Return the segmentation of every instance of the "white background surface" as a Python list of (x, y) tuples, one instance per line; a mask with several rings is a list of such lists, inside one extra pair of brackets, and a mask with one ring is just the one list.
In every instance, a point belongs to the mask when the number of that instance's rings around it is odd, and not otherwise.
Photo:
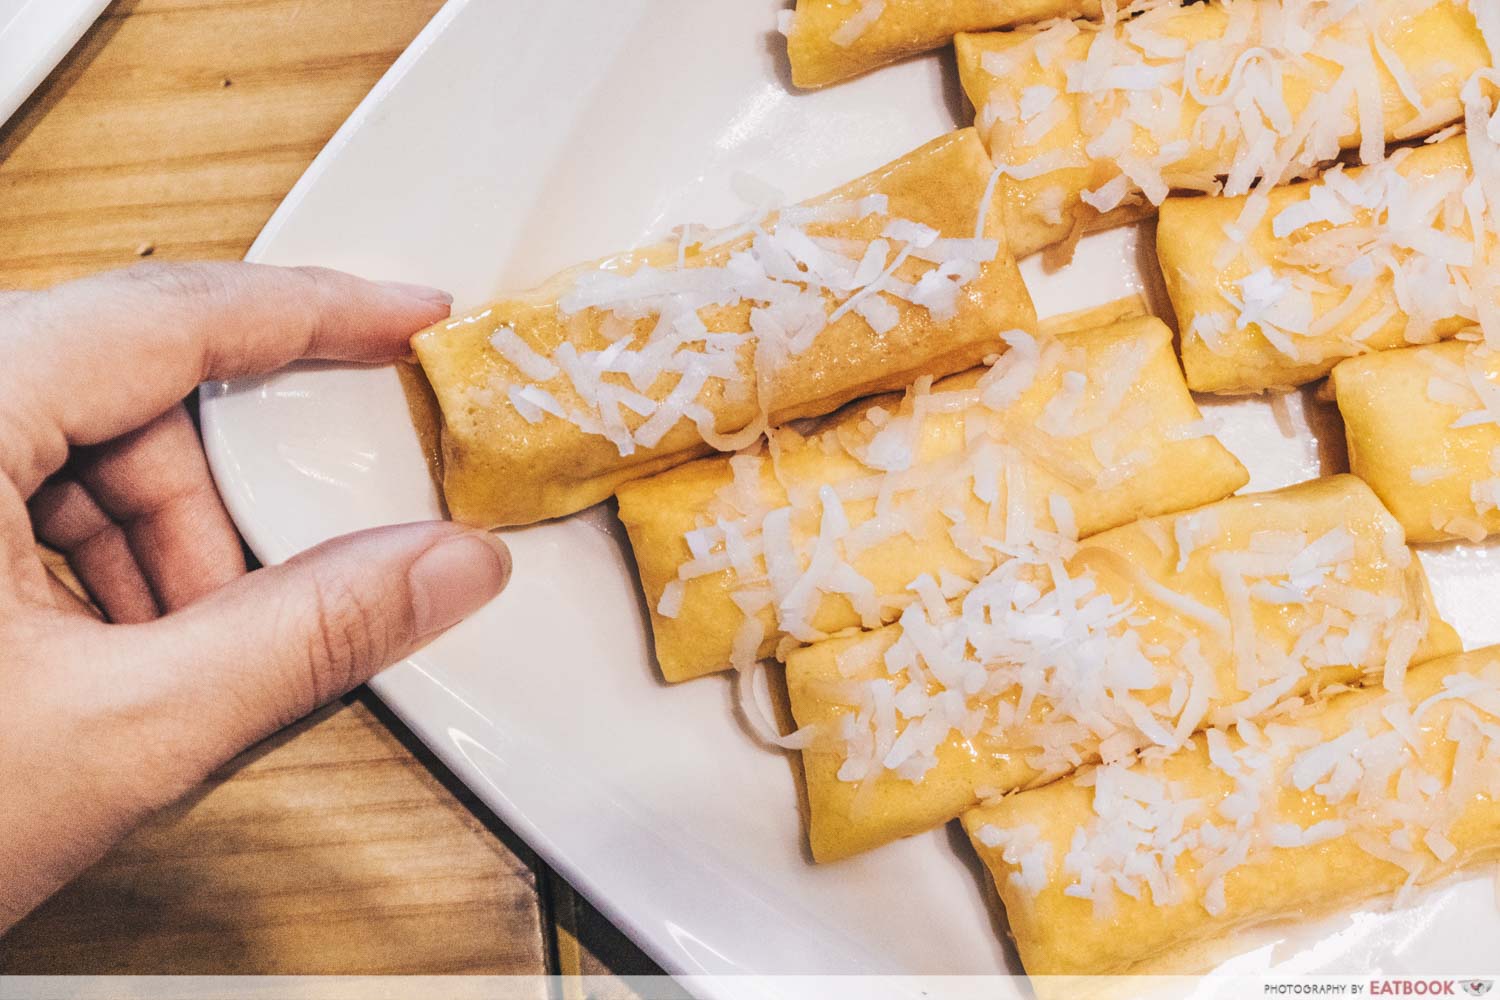
[(0, 124), (10, 117), (77, 41), (108, 4), (108, 0), (0, 0)]
[[(667, 688), (653, 666), (643, 608), (613, 516), (601, 510), (507, 534), (517, 562), (511, 590), (479, 615), (374, 683), (377, 691), (501, 816), (672, 973), (984, 973), (1019, 970), (976, 863), (954, 829), (939, 830), (843, 863), (816, 868), (807, 860), (789, 759), (758, 749), (735, 721), (730, 684), (718, 677)], [(250, 253), (255, 260), (321, 264), (452, 289), (462, 307), (532, 283), (561, 267), (631, 246), (682, 221), (726, 222), (739, 211), (729, 180), (743, 170), (800, 199), (839, 184), (967, 120), (947, 57), (917, 60), (815, 95), (790, 93), (773, 25), (780, 0), (452, 1), (312, 167)], [(204, 426), (215, 471), (239, 525), (262, 560), (278, 561), (333, 534), (440, 514), (395, 374), (387, 370), (305, 367), (273, 378), (205, 391)], [(1361, 974), (1380, 971), (1500, 972), (1500, 924), (1488, 872), (1397, 915), (1367, 914), (1244, 940), (1232, 968)], [(1072, 270), (1048, 276), (1032, 261), (1024, 267), (1043, 315), (1112, 299), (1140, 287), (1150, 235), (1126, 229), (1087, 240)], [(1319, 453), (1312, 433), (1284, 438), (1264, 402), (1208, 406), (1262, 489), (1317, 475)], [(1435, 558), (1440, 601), (1472, 646), (1500, 639), (1495, 559), (1466, 549)], [(716, 980), (704, 988), (728, 996), (734, 981)]]

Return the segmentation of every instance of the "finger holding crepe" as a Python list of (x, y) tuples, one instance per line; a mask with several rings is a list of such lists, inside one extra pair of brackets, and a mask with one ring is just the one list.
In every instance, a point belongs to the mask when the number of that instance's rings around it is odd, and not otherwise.
[(1490, 54), (1466, 0), (1364, 0), (1352, 5), (1316, 0), (1259, 0), (1253, 3), (1164, 4), (1133, 17), (1106, 17), (1102, 25), (1075, 21), (956, 38), (960, 77), (1002, 178), (998, 186), (1006, 208), (1012, 251), (1019, 256), (1076, 239), (1081, 233), (1151, 215), (1172, 190), (1244, 195), (1260, 177), (1275, 185), (1313, 172), (1344, 149), (1357, 149), (1366, 164), (1383, 159), (1386, 142), (1429, 134), (1461, 119), (1460, 90), (1473, 73), (1490, 65)]
[(1402, 524), (1412, 541), (1434, 542), (1461, 539), (1477, 542), (1500, 531), (1500, 353), (1482, 343), (1457, 341), (1348, 359), (1334, 369), (1332, 381), (1346, 428), (1351, 470), (1368, 483)]
[(1269, 921), (1317, 915), (1382, 896), (1396, 896), (1467, 866), (1500, 857), (1500, 648), (1492, 647), (1414, 666), (1400, 691), (1372, 688), (1349, 691), (1267, 722), (1207, 731), (1174, 753), (1094, 768), (965, 814), (964, 825), (998, 889), (1023, 966), (1033, 976), (1089, 976), (1130, 973), (1149, 963), (1152, 972), (1173, 973), (1172, 956), (1189, 946)]
[(786, 11), (780, 27), (785, 34), (794, 85), (803, 88), (817, 88), (847, 79), (900, 59), (947, 45), (958, 32), (990, 30), (1059, 17), (1098, 17), (1102, 0), (798, 0), (794, 11)]
[(1016, 554), (954, 605), (931, 599), (908, 606), (899, 623), (869, 634), (814, 643), (787, 657), (787, 683), (793, 714), (807, 744), (802, 753), (810, 810), (809, 835), (816, 860), (833, 860), (938, 826), (988, 798), (1055, 779), (1088, 762), (1119, 760), (1144, 747), (1179, 747), (1196, 730), (1240, 718), (1261, 719), (1283, 701), (1329, 684), (1400, 678), (1408, 665), (1459, 650), (1454, 631), (1436, 617), (1421, 566), (1410, 554), (1399, 526), (1362, 482), (1340, 475), (1269, 493), (1233, 497), (1188, 513), (1139, 521), (1087, 539), (1066, 558), (1044, 551)]
[(534, 292), (502, 301), (417, 334), (412, 344), (440, 407), (444, 493), (454, 519), (485, 526), (526, 524), (575, 512), (607, 498), (620, 483), (671, 467), (713, 449), (736, 450), (756, 439), (770, 425), (826, 413), (860, 396), (902, 388), (923, 375), (945, 375), (971, 367), (1002, 348), (999, 331), (1035, 328), (1035, 312), (1004, 238), (1003, 213), (989, 210), (991, 165), (972, 129), (946, 135), (831, 194), (800, 206), (762, 212), (737, 229), (717, 234), (684, 229), (678, 240), (562, 274)]
[(905, 396), (859, 403), (810, 436), (786, 429), (773, 435), (769, 452), (701, 460), (620, 488), (618, 509), (631, 541), (651, 616), (658, 661), (667, 680), (678, 681), (751, 663), (796, 643), (815, 641), (844, 629), (880, 627), (918, 597), (911, 586), (925, 576), (949, 598), (958, 597), (1005, 556), (1003, 541), (1062, 531), (1069, 542), (1147, 515), (1194, 507), (1229, 495), (1249, 481), (1244, 468), (1213, 436), (1184, 385), (1168, 328), (1156, 318), (1137, 318), (1056, 338), (1013, 332), (1011, 349), (992, 366), (919, 386)]

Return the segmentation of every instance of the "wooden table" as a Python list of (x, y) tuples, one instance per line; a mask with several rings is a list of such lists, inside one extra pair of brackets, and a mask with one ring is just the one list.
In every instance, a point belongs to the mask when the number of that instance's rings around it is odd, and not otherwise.
[[(307, 719), (232, 763), (187, 801), (157, 818), (0, 941), (0, 973), (220, 974), (451, 973), (650, 975), (658, 970), (475, 800), (373, 697), (360, 693)], [(0, 287), (36, 287), (154, 255), (164, 259), (239, 258), (315, 154), (437, 9), (442, 0), (117, 0), (69, 57), (0, 133)]]

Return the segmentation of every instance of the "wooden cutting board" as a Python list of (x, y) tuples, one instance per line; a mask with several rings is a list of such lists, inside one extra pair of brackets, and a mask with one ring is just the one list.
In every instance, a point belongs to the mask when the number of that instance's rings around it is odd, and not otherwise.
[[(316, 714), (235, 761), (184, 803), (152, 820), (86, 875), (0, 940), (0, 973), (241, 974), (655, 974), (655, 968), (512, 835), (371, 697), (362, 693)], [(0, 132), (0, 288), (37, 287), (141, 259), (239, 258), (316, 153), (436, 10), (442, 0), (117, 0), (40, 90)]]

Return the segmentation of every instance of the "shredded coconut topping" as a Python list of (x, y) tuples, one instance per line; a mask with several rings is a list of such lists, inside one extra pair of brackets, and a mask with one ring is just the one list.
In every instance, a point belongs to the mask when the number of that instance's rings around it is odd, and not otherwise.
[(1461, 414), (1451, 425), (1451, 429), (1458, 430), (1486, 425), (1500, 427), (1500, 381), (1490, 375), (1488, 368), (1497, 362), (1496, 353), (1483, 344), (1471, 344), (1464, 347), (1462, 363), (1456, 363), (1433, 352), (1421, 352), (1420, 357), (1433, 372), (1428, 381), (1426, 395), (1434, 403), (1460, 408)]
[[(1426, 396), (1432, 403), (1458, 410), (1458, 414), (1447, 430), (1456, 442), (1484, 432), (1470, 429), (1484, 428), (1491, 440), (1500, 426), (1500, 373), (1500, 357), (1487, 341), (1461, 344), (1461, 357), (1457, 362), (1435, 350), (1418, 352), (1418, 356), (1431, 373), (1427, 379)], [(1468, 461), (1461, 470), (1450, 465), (1412, 468), (1410, 476), (1417, 486), (1459, 477), (1469, 480), (1469, 497), (1473, 516), (1450, 509), (1433, 512), (1434, 527), (1477, 542), (1489, 535), (1484, 518), (1500, 509), (1500, 447), (1491, 447), (1483, 472)]]
[[(851, 603), (868, 629), (880, 626), (919, 596), (944, 589), (936, 580), (915, 581), (903, 592), (877, 594), (873, 584), (856, 571), (851, 561), (863, 552), (906, 533), (936, 517), (943, 518), (954, 541), (974, 562), (971, 572), (975, 577), (1003, 554), (982, 532), (998, 525), (1003, 533), (1032, 535), (1038, 520), (1068, 519), (1067, 501), (1033, 510), (1047, 498), (1029, 496), (1028, 469), (1052, 464), (1045, 435), (1033, 435), (1018, 446), (1004, 412), (1020, 395), (1035, 391), (1039, 375), (1073, 374), (1083, 358), (1052, 339), (1040, 341), (1020, 330), (1004, 334), (1011, 347), (968, 389), (935, 391), (930, 378), (917, 381), (896, 413), (877, 406), (867, 412), (862, 432), (851, 439), (836, 429), (806, 440), (794, 431), (773, 431), (766, 449), (742, 454), (731, 460), (735, 481), (720, 493), (700, 526), (686, 536), (694, 559), (678, 569), (683, 581), (733, 569), (737, 595), (760, 594), (755, 610), (770, 608), (778, 629), (803, 643), (827, 637), (812, 624), (823, 599), (839, 595)], [(779, 455), (785, 447), (827, 448), (855, 459), (867, 472), (810, 493), (779, 472)], [(959, 415), (965, 444), (961, 451), (928, 458), (924, 446), (933, 417)], [(769, 508), (761, 498), (760, 479), (767, 468), (788, 492), (788, 503)], [(961, 501), (971, 496), (985, 502), (990, 512), (983, 524), (970, 524)], [(844, 505), (874, 500), (873, 512), (852, 526)], [(1093, 483), (1101, 470), (1064, 470), (1082, 482)], [(1098, 415), (1104, 424), (1117, 415), (1118, 404)], [(948, 574), (949, 587), (971, 585)]]
[(853, 15), (840, 26), (831, 36), (831, 41), (842, 47), (849, 47), (859, 40), (880, 18), (884, 12), (886, 0), (839, 0), (846, 6), (857, 2), (858, 8)]
[(1494, 209), (1500, 196), (1500, 122), (1481, 84), (1494, 74), (1485, 70), (1462, 89), (1467, 126), (1463, 135), (1445, 140), (1453, 164), (1434, 172), (1409, 169), (1413, 160), (1433, 153), (1400, 149), (1388, 159), (1351, 172), (1338, 165), (1305, 188), (1306, 195), (1272, 218), (1272, 232), (1280, 243), (1273, 260), (1264, 260), (1243, 236), (1225, 245), (1231, 254), (1214, 262), (1222, 270), (1237, 262), (1249, 274), (1238, 282), (1239, 295), (1220, 289), (1226, 308), (1194, 316), (1186, 335), (1198, 338), (1209, 350), (1223, 353), (1222, 333), (1232, 325), (1242, 330), (1253, 324), (1275, 350), (1294, 362), (1314, 365), (1389, 345), (1370, 340), (1396, 323), (1406, 344), (1430, 343), (1474, 324), (1492, 344), (1500, 341), (1500, 285), (1496, 282), (1500, 228)]
[(1008, 879), (1012, 885), (1033, 895), (1046, 886), (1053, 852), (1050, 844), (1042, 840), (1038, 828), (1030, 825), (1008, 829), (1002, 829), (992, 825), (984, 825), (976, 831), (976, 838), (987, 847), (1001, 850), (1004, 862), (1016, 867)]
[(1471, 498), (1475, 504), (1477, 515), (1481, 517), (1495, 511), (1500, 511), (1500, 446), (1491, 451), (1489, 466), (1492, 477), (1478, 480), (1471, 486)]
[[(845, 762), (839, 778), (858, 782), (886, 770), (917, 782), (937, 763), (937, 749), (952, 738), (967, 740), (977, 754), (1021, 755), (1042, 781), (1065, 774), (1089, 760), (1122, 760), (1144, 747), (1176, 749), (1204, 726), (1260, 717), (1285, 700), (1305, 693), (1319, 670), (1351, 666), (1370, 677), (1399, 683), (1427, 628), (1424, 609), (1408, 599), (1404, 560), (1386, 559), (1385, 528), (1359, 537), (1340, 526), (1314, 538), (1297, 531), (1261, 530), (1233, 544), (1222, 532), (1215, 507), (1171, 519), (1164, 555), (1177, 540), (1176, 567), (1150, 574), (1114, 551), (1086, 544), (1069, 559), (1069, 545), (1042, 544), (1042, 534), (1005, 548), (1007, 556), (959, 602), (909, 602), (900, 618), (900, 632), (842, 718)], [(888, 747), (872, 734), (879, 697), (897, 705), (897, 716), (885, 722), (897, 739)], [(1239, 691), (1225, 689), (1225, 675)], [(1206, 573), (1217, 586), (1201, 584)]]
[[(755, 189), (758, 208), (740, 225), (718, 233), (691, 226), (681, 230), (676, 266), (645, 263), (627, 272), (605, 267), (579, 274), (556, 305), (565, 324), (588, 314), (602, 314), (606, 347), (583, 351), (567, 340), (545, 353), (506, 325), (491, 336), (491, 347), (515, 368), (519, 381), (494, 380), (474, 389), (487, 400), (505, 398), (529, 424), (556, 417), (610, 441), (623, 457), (656, 446), (683, 420), (691, 421), (704, 441), (723, 451), (744, 448), (767, 429), (767, 393), (777, 371), (816, 342), (825, 329), (852, 313), (862, 318), (878, 338), (896, 326), (904, 312), (919, 308), (941, 323), (955, 316), (962, 291), (1000, 251), (997, 241), (983, 238), (944, 238), (932, 227), (890, 214), (885, 195), (773, 210), (775, 195)], [(759, 416), (747, 425), (722, 434), (711, 401), (717, 394), (732, 402), (754, 400)], [(863, 231), (878, 226), (879, 235), (866, 241), (832, 235), (854, 223)]]
[[(1462, 860), (1452, 840), (1453, 827), (1476, 797), (1500, 795), (1500, 660), (1476, 672), (1448, 675), (1437, 692), (1415, 703), (1397, 692), (1373, 697), (1349, 711), (1341, 731), (1329, 738), (1305, 715), (1259, 727), (1242, 720), (1233, 730), (1209, 729), (1190, 752), (1204, 754), (1214, 785), (1176, 783), (1165, 775), (1184, 775), (1181, 758), (1158, 755), (1101, 766), (1075, 780), (1093, 788), (1093, 818), (1073, 830), (1070, 848), (1059, 864), (1051, 864), (1049, 840), (1034, 826), (983, 826), (978, 839), (985, 847), (1004, 847), (1003, 862), (1018, 867), (1010, 885), (1034, 895), (1049, 885), (1062, 884), (1064, 894), (1092, 900), (1097, 916), (1108, 919), (1120, 894), (1164, 906), (1194, 899), (1212, 916), (1226, 909), (1226, 877), (1244, 864), (1264, 861), (1277, 849), (1300, 848), (1347, 836), (1362, 851), (1407, 871), (1407, 888), (1447, 871)], [(1317, 797), (1316, 821), (1306, 825), (1307, 794)]]
[[(942, 620), (980, 578), (1008, 559), (1059, 561), (1074, 554), (1080, 524), (1071, 497), (1083, 501), (1091, 489), (1126, 487), (1138, 476), (1161, 466), (1165, 452), (1197, 439), (1149, 408), (1141, 372), (1162, 343), (1155, 335), (1127, 336), (1086, 348), (1013, 330), (1003, 336), (1010, 348), (985, 371), (936, 383), (921, 379), (898, 406), (877, 405), (810, 437), (788, 428), (771, 433), (766, 446), (731, 458), (732, 478), (685, 536), (690, 558), (677, 570), (680, 583), (728, 571), (732, 598), (748, 619), (729, 665), (745, 674), (780, 641), (803, 643), (826, 639), (824, 611), (839, 607), (838, 622), (873, 629), (899, 619), (914, 629)], [(918, 779), (948, 730), (938, 722), (952, 710), (978, 722), (984, 715), (962, 705), (977, 688), (924, 701), (916, 685), (899, 699), (894, 685), (880, 681), (906, 720), (933, 713), (920, 735), (909, 726), (902, 742), (880, 753), (890, 767)], [(865, 572), (887, 570), (881, 558), (861, 558), (884, 545), (898, 550), (907, 538), (946, 539), (952, 546), (944, 567), (912, 580), (872, 579)], [(820, 482), (787, 472), (788, 456), (805, 450), (837, 458), (838, 479)], [(879, 719), (876, 700), (865, 705), (866, 731)], [(771, 503), (765, 482), (778, 485), (786, 501)], [(845, 774), (869, 773), (868, 763), (851, 763)]]
[[(980, 112), (980, 124), (990, 129), (996, 158), (1025, 164), (1059, 154), (1046, 146), (1056, 126), (1075, 119), (1087, 158), (1047, 163), (1049, 171), (1088, 166), (1093, 183), (1081, 200), (1100, 212), (1143, 201), (1158, 205), (1173, 189), (1244, 195), (1261, 182), (1274, 185), (1311, 174), (1353, 140), (1365, 164), (1383, 160), (1387, 131), (1406, 138), (1434, 131), (1459, 117), (1455, 101), (1429, 107), (1421, 99), (1422, 86), (1440, 78), (1440, 68), (1403, 65), (1393, 43), (1408, 21), (1441, 0), (1283, 0), (1184, 6), (1172, 0), (1105, 1), (1102, 23), (1060, 21), (1031, 32), (1007, 49), (984, 53), (983, 69), (1002, 81)], [(1017, 99), (1009, 82), (1030, 61), (1049, 71), (1063, 51), (1070, 53), (1061, 75), (1070, 112), (1053, 115), (1041, 106), (1040, 87), (1031, 84)], [(1381, 65), (1397, 83), (1394, 96), (1383, 93)], [(1305, 102), (1288, 98), (1293, 91), (1311, 93)], [(1393, 106), (1401, 117), (1388, 123), (1385, 112)]]

